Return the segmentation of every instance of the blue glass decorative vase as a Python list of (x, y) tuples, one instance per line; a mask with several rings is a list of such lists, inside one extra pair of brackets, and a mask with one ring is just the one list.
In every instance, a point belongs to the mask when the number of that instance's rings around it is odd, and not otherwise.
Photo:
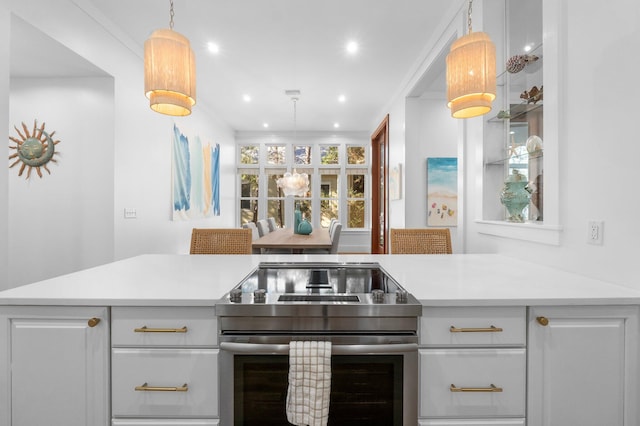
[(523, 211), (529, 204), (531, 197), (531, 191), (528, 186), (528, 182), (525, 176), (519, 173), (517, 169), (514, 169), (512, 174), (508, 176), (504, 183), (500, 198), (501, 203), (506, 207), (508, 213), (507, 217), (507, 221), (521, 223), (525, 221)]
[(302, 220), (302, 215), (298, 203), (296, 203), (296, 205), (294, 213), (294, 221), (293, 230), (295, 234), (299, 233), (298, 229), (300, 224)]
[(302, 219), (299, 224), (297, 230), (298, 234), (309, 235), (312, 231), (312, 225), (306, 219)]

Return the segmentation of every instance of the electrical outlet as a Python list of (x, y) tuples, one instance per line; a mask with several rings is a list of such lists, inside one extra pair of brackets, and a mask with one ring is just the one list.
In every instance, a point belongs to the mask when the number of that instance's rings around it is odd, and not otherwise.
[(124, 218), (127, 219), (135, 219), (137, 216), (137, 212), (135, 208), (125, 208), (124, 211)]
[(603, 245), (603, 231), (604, 221), (588, 221), (587, 238), (587, 242), (590, 244), (599, 245)]

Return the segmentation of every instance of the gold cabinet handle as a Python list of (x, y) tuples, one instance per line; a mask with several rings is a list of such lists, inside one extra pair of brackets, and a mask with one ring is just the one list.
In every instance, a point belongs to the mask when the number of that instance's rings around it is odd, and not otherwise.
[(493, 325), (487, 328), (458, 328), (452, 325), (450, 328), (450, 332), (452, 333), (467, 332), (503, 332), (503, 328), (493, 326)]
[(499, 387), (497, 387), (493, 384), (490, 384), (490, 387), (486, 388), (463, 388), (457, 387), (453, 384), (451, 384), (450, 387), (450, 392), (503, 392), (503, 388)]
[(100, 322), (101, 321), (100, 318), (92, 317), (94, 318), (90, 318), (87, 322), (89, 327), (93, 327), (97, 326)]
[(539, 324), (543, 326), (547, 326), (549, 323), (549, 319), (543, 316), (538, 316), (536, 319)]
[(173, 329), (169, 328), (149, 328), (146, 326), (142, 326), (144, 327), (136, 328), (135, 327), (134, 332), (139, 333), (185, 333), (188, 331), (187, 326), (180, 328)]
[(169, 392), (188, 392), (188, 386), (186, 383), (179, 387), (168, 387), (150, 386), (145, 382), (143, 385), (135, 387), (135, 391), (146, 391)]

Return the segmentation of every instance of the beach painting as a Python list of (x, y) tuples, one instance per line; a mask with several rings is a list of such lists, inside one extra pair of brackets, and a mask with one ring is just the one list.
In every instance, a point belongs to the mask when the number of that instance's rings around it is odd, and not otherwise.
[(199, 135), (188, 136), (184, 133), (174, 124), (173, 128), (172, 149), (172, 198), (173, 214), (172, 218), (174, 221), (194, 219), (220, 215), (220, 187), (219, 183), (220, 145), (202, 141)]
[(434, 157), (427, 159), (427, 226), (434, 226), (453, 227), (457, 226), (458, 217), (457, 162), (457, 158), (453, 157)]

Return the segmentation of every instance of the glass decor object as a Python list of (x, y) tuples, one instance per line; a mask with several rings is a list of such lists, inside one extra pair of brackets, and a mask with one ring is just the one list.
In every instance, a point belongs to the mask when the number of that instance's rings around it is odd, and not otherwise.
[(505, 206), (508, 212), (507, 220), (511, 222), (516, 222), (520, 223), (524, 222), (523, 210), (528, 206), (531, 198), (531, 194), (526, 177), (514, 168), (512, 174), (507, 177), (504, 182), (504, 186), (501, 193), (500, 198), (501, 203)]
[(300, 234), (307, 235), (311, 234), (312, 230), (312, 226), (309, 221), (305, 220), (307, 219), (302, 219), (299, 224), (297, 228), (297, 233)]
[(300, 205), (297, 201), (295, 205), (294, 216), (294, 223), (293, 230), (295, 234), (299, 233), (298, 230), (300, 224), (302, 220), (302, 214), (300, 209)]

